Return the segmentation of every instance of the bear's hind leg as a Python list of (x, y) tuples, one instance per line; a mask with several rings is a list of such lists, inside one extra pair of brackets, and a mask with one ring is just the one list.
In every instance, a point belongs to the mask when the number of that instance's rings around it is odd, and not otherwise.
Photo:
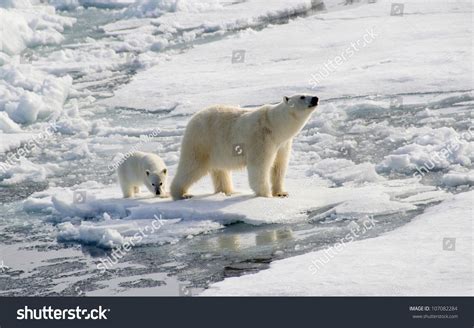
[(193, 196), (188, 194), (188, 190), (192, 184), (193, 184), (208, 173), (208, 166), (193, 159), (188, 160), (181, 158), (178, 167), (176, 174), (174, 178), (170, 187), (170, 193), (174, 201), (175, 200), (191, 198)]
[(221, 192), (228, 196), (230, 196), (231, 195), (233, 191), (233, 187), (231, 175), (229, 171), (221, 170), (212, 170), (211, 172), (211, 176), (214, 186), (215, 193), (219, 193)]

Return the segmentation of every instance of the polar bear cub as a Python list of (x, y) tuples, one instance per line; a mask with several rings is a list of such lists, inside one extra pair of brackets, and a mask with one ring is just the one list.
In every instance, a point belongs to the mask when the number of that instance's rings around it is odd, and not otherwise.
[(308, 120), (318, 104), (318, 97), (302, 94), (283, 98), (283, 101), (275, 105), (264, 105), (255, 109), (244, 109), (239, 107), (223, 106), (215, 106), (200, 111), (193, 116), (187, 125), (182, 142), (180, 158), (176, 175), (173, 180), (170, 189), (173, 199), (189, 198), (188, 188), (206, 174), (211, 173), (215, 193), (222, 192), (229, 196), (233, 191), (230, 171), (247, 167), (250, 186), (257, 196), (266, 197), (284, 197), (289, 196), (284, 187), (284, 181), (291, 149), (292, 140), (303, 127)]
[(122, 163), (120, 165), (117, 170), (119, 182), (123, 193), (124, 198), (132, 197), (140, 191), (140, 186), (145, 185), (150, 192), (155, 195), (163, 198), (168, 196), (166, 192), (167, 169), (162, 159), (156, 154), (137, 151), (132, 154)]

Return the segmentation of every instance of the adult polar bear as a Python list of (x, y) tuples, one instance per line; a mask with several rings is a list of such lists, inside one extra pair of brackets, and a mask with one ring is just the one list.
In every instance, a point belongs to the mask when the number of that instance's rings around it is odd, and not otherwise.
[(290, 97), (284, 97), (282, 102), (276, 105), (265, 105), (256, 109), (245, 109), (237, 107), (223, 106), (214, 106), (198, 112), (191, 119), (186, 128), (182, 142), (180, 158), (176, 174), (172, 182), (170, 190), (174, 200), (193, 197), (187, 193), (190, 186), (208, 173), (211, 174), (215, 192), (222, 192), (229, 196), (233, 191), (233, 187), (230, 172), (247, 166), (250, 186), (257, 196), (266, 197), (276, 196), (281, 198), (289, 195), (284, 189), (284, 180), (292, 144), (292, 140), (305, 124), (318, 104), (318, 97), (303, 95), (295, 95)]

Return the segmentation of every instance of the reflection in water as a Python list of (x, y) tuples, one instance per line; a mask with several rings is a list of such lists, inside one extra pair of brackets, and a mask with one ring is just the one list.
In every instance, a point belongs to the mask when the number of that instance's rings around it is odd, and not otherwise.
[(242, 250), (249, 247), (266, 245), (270, 245), (281, 242), (287, 241), (293, 239), (293, 233), (291, 229), (285, 228), (286, 229), (270, 230), (266, 230), (258, 233), (246, 234), (224, 234), (217, 238), (217, 248), (222, 249), (237, 251)]
[(230, 235), (226, 234), (221, 236), (218, 239), (218, 245), (220, 248), (232, 250), (239, 250), (242, 246), (240, 242), (240, 236), (236, 234), (234, 235)]
[(267, 231), (257, 234), (255, 238), (256, 245), (258, 245), (258, 246), (270, 244), (276, 241), (276, 231), (274, 230), (270, 230), (272, 231)]
[(273, 230), (269, 231), (265, 231), (256, 235), (255, 241), (257, 246), (266, 245), (285, 240), (292, 239), (292, 230), (288, 228), (288, 229)]
[(293, 238), (293, 232), (291, 228), (285, 228), (287, 229), (283, 229), (277, 230), (277, 240), (281, 241), (282, 240), (294, 239)]

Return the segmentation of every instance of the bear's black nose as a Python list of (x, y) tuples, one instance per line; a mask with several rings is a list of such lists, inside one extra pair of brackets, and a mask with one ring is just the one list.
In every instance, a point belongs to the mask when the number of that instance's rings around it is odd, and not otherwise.
[(317, 105), (319, 100), (318, 97), (312, 97), (310, 104), (311, 107), (313, 107)]

